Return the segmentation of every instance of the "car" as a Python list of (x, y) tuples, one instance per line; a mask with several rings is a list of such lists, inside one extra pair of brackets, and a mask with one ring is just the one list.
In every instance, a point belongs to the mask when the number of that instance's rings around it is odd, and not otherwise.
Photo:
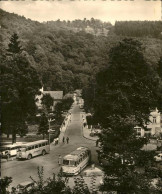
[(34, 182), (30, 181), (26, 181), (24, 182), (23, 182), (19, 184), (18, 185), (16, 189), (16, 193), (21, 194), (22, 194), (26, 191), (28, 191), (34, 186)]
[(155, 161), (159, 162), (162, 161), (162, 153), (158, 154), (158, 155), (154, 157)]

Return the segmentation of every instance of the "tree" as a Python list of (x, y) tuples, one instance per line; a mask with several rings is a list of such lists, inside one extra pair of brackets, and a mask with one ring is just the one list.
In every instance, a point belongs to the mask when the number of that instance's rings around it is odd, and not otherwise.
[(42, 104), (45, 105), (46, 108), (49, 109), (50, 109), (51, 106), (53, 106), (53, 102), (54, 100), (51, 96), (50, 94), (44, 94), (41, 100), (42, 100)]
[[(158, 101), (158, 93), (157, 88), (159, 84), (159, 79), (154, 71), (146, 62), (142, 52), (142, 48), (140, 42), (130, 39), (125, 39), (112, 49), (111, 50), (109, 56), (109, 60), (108, 68), (97, 74), (97, 86), (94, 109), (95, 111), (94, 117), (101, 125), (103, 129), (100, 139), (101, 143), (101, 150), (103, 151), (105, 158), (109, 161), (107, 165), (104, 166), (105, 176), (104, 184), (101, 189), (108, 191), (116, 191), (119, 193), (149, 193), (151, 188), (149, 179), (143, 174), (137, 172), (136, 169), (137, 165), (136, 160), (139, 156), (141, 149), (146, 142), (144, 138), (137, 139), (134, 127), (137, 125), (144, 128), (149, 120), (149, 115), (152, 109), (156, 108)], [(143, 182), (142, 181), (146, 182), (145, 187), (142, 186)]]
[(7, 189), (11, 183), (12, 182), (12, 178), (11, 177), (7, 177), (7, 176), (3, 178), (1, 178), (0, 183), (1, 184), (0, 191), (1, 194), (8, 194), (9, 192), (8, 193)]
[(49, 125), (48, 124), (48, 119), (45, 114), (44, 112), (41, 116), (40, 121), (39, 128), (38, 129), (38, 133), (43, 135), (43, 138), (44, 140), (45, 134), (48, 134)]
[(20, 45), (20, 41), (18, 40), (19, 38), (17, 34), (15, 33), (11, 36), (10, 40), (10, 44), (9, 42), (7, 51), (11, 54), (13, 54), (14, 53), (15, 54), (23, 52), (22, 51), (22, 49)]
[(9, 47), (8, 51), (10, 55), (8, 58), (7, 54), (3, 59), (0, 67), (1, 69), (2, 83), (0, 89), (1, 89), (2, 105), (2, 131), (9, 134), (12, 134), (12, 143), (16, 142), (16, 133), (22, 133), (26, 127), (26, 120), (29, 115), (35, 115), (36, 110), (35, 97), (39, 93), (39, 89), (41, 86), (39, 78), (37, 73), (35, 69), (31, 65), (30, 61), (28, 59), (28, 54), (25, 52), (21, 52), (18, 48), (19, 43), (16, 37), (16, 41), (11, 39), (11, 42), (9, 43)]

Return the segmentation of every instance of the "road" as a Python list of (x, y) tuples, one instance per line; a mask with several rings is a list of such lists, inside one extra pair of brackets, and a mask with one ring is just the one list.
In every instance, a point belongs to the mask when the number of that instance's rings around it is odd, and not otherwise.
[(31, 176), (32, 178), (37, 179), (37, 168), (43, 166), (44, 170), (44, 179), (48, 178), (48, 177), (52, 176), (53, 173), (57, 174), (59, 172), (60, 168), (58, 164), (58, 157), (60, 153), (62, 157), (63, 156), (66, 155), (80, 146), (86, 146), (90, 148), (92, 153), (92, 162), (96, 164), (97, 164), (97, 157), (95, 145), (95, 141), (89, 140), (83, 137), (82, 125), (82, 121), (81, 110), (78, 105), (74, 105), (71, 111), (72, 114), (71, 121), (68, 126), (64, 134), (65, 138), (68, 136), (70, 140), (69, 139), (69, 144), (60, 142), (59, 144), (55, 146), (56, 145), (51, 144), (51, 149), (50, 154), (48, 154), (44, 156), (40, 156), (33, 158), (30, 160), (16, 160), (5, 162), (1, 164), (1, 175), (2, 177), (7, 176), (14, 178), (13, 179), (11, 186), (15, 186), (24, 181), (31, 180), (29, 177)]

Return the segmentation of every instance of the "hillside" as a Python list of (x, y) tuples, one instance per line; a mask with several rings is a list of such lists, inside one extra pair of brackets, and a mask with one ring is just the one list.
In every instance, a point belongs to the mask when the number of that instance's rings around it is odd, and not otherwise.
[[(63, 90), (65, 93), (72, 90), (86, 86), (99, 70), (105, 67), (108, 63), (108, 56), (110, 49), (126, 36), (120, 36), (110, 33), (106, 37), (101, 34), (96, 36), (94, 33), (87, 33), (85, 28), (95, 29), (97, 25), (100, 30), (104, 28), (108, 30), (111, 29), (111, 24), (99, 22), (99, 20), (93, 20), (89, 22), (87, 20), (79, 21), (76, 20), (71, 22), (59, 21), (53, 21), (44, 23), (40, 23), (15, 14), (6, 12), (0, 9), (0, 32), (0, 36), (2, 44), (1, 47), (1, 51), (5, 52), (11, 35), (15, 32), (17, 33), (21, 42), (23, 48), (27, 54), (32, 64), (36, 69), (40, 76), (45, 89), (48, 90)], [(144, 54), (149, 65), (157, 66), (156, 65), (162, 53), (162, 40), (153, 38), (136, 38), (142, 42), (144, 48)], [(84, 21), (85, 25), (83, 25), (83, 21)]]

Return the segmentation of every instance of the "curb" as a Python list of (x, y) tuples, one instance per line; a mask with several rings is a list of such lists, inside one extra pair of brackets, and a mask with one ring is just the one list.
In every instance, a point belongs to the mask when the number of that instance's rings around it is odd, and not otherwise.
[(82, 128), (82, 133), (84, 138), (92, 141), (96, 141), (96, 140), (89, 138), (85, 136), (83, 130), (83, 126)]

